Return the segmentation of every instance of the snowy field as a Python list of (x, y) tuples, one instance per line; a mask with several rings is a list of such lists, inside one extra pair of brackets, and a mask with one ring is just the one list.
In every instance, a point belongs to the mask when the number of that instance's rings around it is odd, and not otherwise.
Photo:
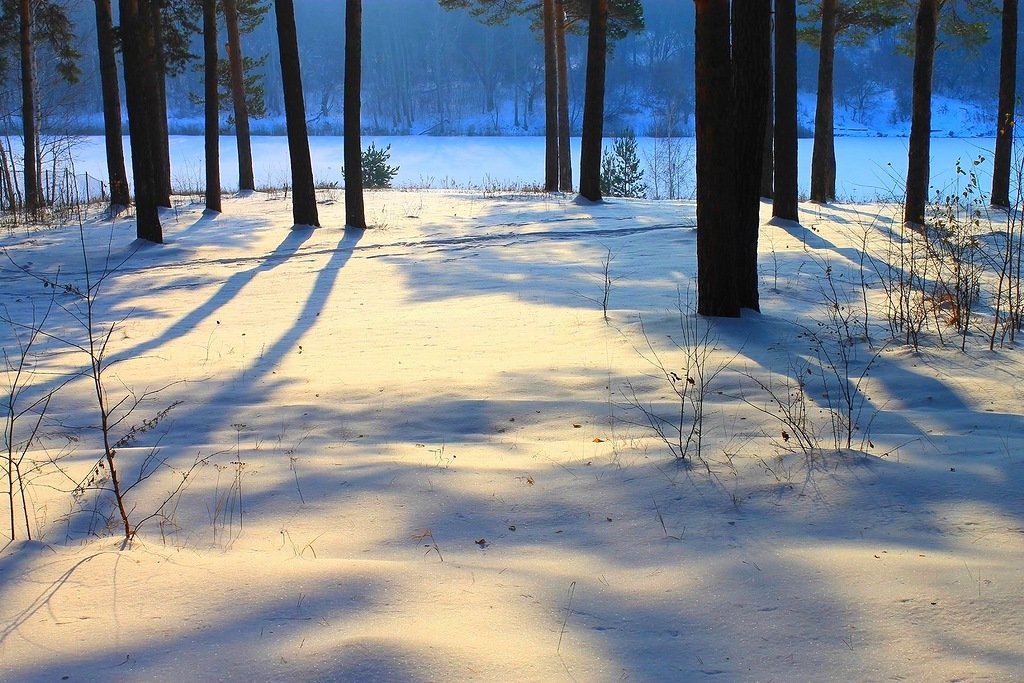
[[(992, 311), (979, 301), (964, 353), (939, 314), (925, 326), (918, 352), (889, 333), (882, 259), (894, 243), (896, 206), (802, 204), (801, 224), (770, 224), (767, 204), (760, 243), (762, 313), (709, 323), (693, 316), (694, 203), (619, 199), (588, 207), (559, 195), (418, 189), (370, 192), (365, 234), (345, 232), (341, 190), (320, 193), (321, 230), (291, 230), (291, 204), (280, 192), (227, 198), (221, 216), (188, 204), (164, 213), (165, 246), (138, 244), (131, 219), (89, 214), (83, 225), (90, 279), (104, 279), (92, 306), (97, 330), (110, 330), (104, 387), (116, 415), (143, 397), (135, 413), (112, 430), (115, 438), (173, 406), (156, 425), (117, 451), (131, 519), (141, 527), (131, 549), (123, 550), (108, 499), (80, 482), (105, 484), (93, 385), (85, 378), (84, 329), (67, 312), (81, 313), (85, 271), (79, 227), (13, 229), (3, 234), (3, 315), (19, 323), (41, 322), (52, 296), (56, 302), (22, 377), (21, 407), (60, 386), (24, 462), (31, 542), (25, 542), (20, 497), (15, 497), (18, 540), (0, 550), (0, 681), (73, 681), (1012, 681), (1024, 670), (1024, 417), (1024, 358), (1009, 345), (987, 350)], [(683, 463), (649, 424), (646, 413), (693, 427), (692, 389), (706, 379), (699, 445)], [(834, 449), (840, 378), (849, 378), (851, 448)], [(0, 325), (8, 364), (20, 358), (15, 327)], [(827, 301), (834, 296), (854, 325), (844, 333)], [(35, 424), (31, 411), (16, 423), (15, 442)], [(823, 358), (848, 357), (839, 376)], [(790, 411), (807, 411), (786, 422), (772, 394)], [(816, 438), (821, 450), (800, 449), (803, 437)]]
[[(456, 189), (520, 186), (537, 187), (543, 184), (544, 139), (539, 137), (366, 137), (363, 145), (391, 146), (391, 164), (400, 168), (394, 184), (402, 187)], [(907, 140), (903, 137), (836, 137), (837, 193), (842, 200), (868, 201), (887, 200), (901, 196), (907, 161)], [(956, 180), (955, 165), (959, 158), (966, 164), (982, 156), (986, 161), (979, 167), (982, 175), (990, 178), (994, 137), (934, 137), (932, 141), (932, 186), (943, 189)], [(286, 137), (252, 137), (256, 187), (282, 186), (291, 182)], [(171, 136), (172, 172), (177, 189), (201, 191), (204, 184), (203, 139), (195, 136)], [(319, 136), (309, 138), (315, 177), (318, 183), (342, 185), (343, 142), (341, 137)], [(104, 144), (101, 137), (83, 137), (74, 151), (76, 171), (101, 179), (106, 177)], [(237, 153), (233, 136), (221, 137), (221, 167), (223, 188), (237, 190)], [(799, 185), (802, 196), (809, 194), (812, 139), (799, 140)], [(685, 196), (691, 194), (693, 185), (693, 139), (676, 139), (681, 157), (691, 157), (681, 164), (689, 177), (680, 184)], [(638, 138), (638, 151), (649, 185), (653, 185), (651, 163), (657, 154), (655, 138)], [(573, 164), (578, 164), (579, 139), (573, 138)]]

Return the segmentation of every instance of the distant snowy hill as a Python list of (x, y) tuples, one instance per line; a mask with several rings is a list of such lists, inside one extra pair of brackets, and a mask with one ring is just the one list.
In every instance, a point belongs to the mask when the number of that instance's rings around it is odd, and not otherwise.
[[(837, 102), (835, 112), (835, 132), (837, 136), (907, 137), (910, 130), (910, 117), (909, 106), (901, 104), (895, 93), (885, 92), (873, 97), (862, 107)], [(988, 108), (973, 102), (937, 95), (932, 100), (932, 135), (951, 137), (993, 137), (996, 132), (996, 121), (995, 106)], [(815, 94), (811, 92), (802, 92), (799, 97), (798, 108), (799, 126), (805, 134), (812, 135), (814, 126)]]

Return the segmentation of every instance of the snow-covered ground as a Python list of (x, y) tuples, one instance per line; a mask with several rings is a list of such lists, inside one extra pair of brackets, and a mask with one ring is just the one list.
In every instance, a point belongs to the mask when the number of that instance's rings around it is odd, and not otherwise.
[[(765, 224), (760, 241), (763, 312), (709, 323), (692, 315), (695, 249), (694, 204), (627, 199), (583, 207), (569, 197), (493, 191), (395, 190), (367, 194), (368, 231), (345, 232), (341, 191), (321, 193), (321, 230), (292, 230), (289, 200), (279, 193), (227, 198), (221, 216), (191, 204), (163, 213), (167, 245), (139, 245), (130, 219), (85, 218), (84, 232), (91, 278), (107, 277), (94, 303), (97, 329), (110, 330), (106, 386), (111, 403), (160, 388), (114, 434), (178, 403), (156, 426), (117, 452), (124, 485), (134, 482), (148, 454), (167, 464), (127, 493), (133, 523), (145, 522), (128, 551), (102, 519), (111, 510), (90, 489), (76, 499), (69, 491), (92, 474), (100, 449), (92, 385), (78, 377), (57, 392), (29, 458), (41, 465), (28, 478), (30, 528), (38, 541), (7, 544), (0, 553), (0, 679), (7, 681), (266, 680), (325, 681), (703, 681), (1010, 681), (1024, 672), (1024, 417), (1024, 361), (1016, 348), (987, 349), (983, 304), (965, 351), (939, 344), (933, 328), (917, 353), (887, 333), (884, 290), (861, 251), (884, 255), (895, 209), (881, 205), (802, 206), (802, 224)], [(0, 242), (16, 264), (3, 263), (3, 313), (18, 322), (40, 320), (49, 300), (76, 311), (76, 294), (44, 286), (27, 272), (81, 288), (85, 272), (78, 227), (12, 230)], [(705, 371), (721, 370), (706, 391), (700, 456), (677, 462), (636, 406), (672, 418), (685, 377), (686, 350), (707, 352)], [(852, 354), (853, 449), (835, 452), (825, 389), (833, 376), (815, 348)], [(54, 339), (39, 339), (21, 406), (89, 366), (85, 355)], [(806, 425), (826, 449), (804, 454), (761, 383), (787, 403), (798, 376), (808, 389)], [(826, 300), (833, 280), (848, 311), (862, 311), (861, 275), (867, 280), (868, 336), (836, 334)], [(83, 343), (82, 328), (57, 308), (44, 328), (64, 341)], [(19, 358), (13, 329), (0, 327), (9, 363)], [(607, 271), (608, 321), (601, 313)]]
[[(364, 137), (363, 145), (391, 146), (391, 164), (400, 168), (394, 184), (408, 188), (495, 188), (512, 186), (537, 187), (543, 184), (544, 139), (536, 137), (453, 137), (406, 136), (402, 137)], [(903, 137), (836, 137), (837, 170), (837, 193), (842, 200), (871, 201), (901, 196), (907, 163), (907, 141)], [(994, 138), (953, 138), (944, 136), (931, 139), (932, 186), (943, 189), (956, 180), (955, 163), (960, 158), (965, 164), (983, 156), (986, 161), (978, 169), (983, 176), (990, 177)], [(201, 192), (204, 185), (203, 139), (195, 136), (171, 136), (173, 184), (180, 190)], [(287, 142), (285, 137), (253, 137), (253, 151), (257, 187), (285, 186), (290, 178)], [(342, 137), (319, 136), (309, 138), (315, 178), (321, 184), (342, 184)], [(83, 137), (75, 148), (75, 172), (101, 179), (106, 178), (105, 153), (102, 137)], [(237, 189), (237, 153), (233, 136), (221, 137), (222, 184), (225, 189)], [(676, 139), (680, 170), (687, 178), (679, 183), (684, 194), (693, 191), (693, 139)], [(812, 139), (799, 140), (799, 185), (802, 195), (809, 194)], [(649, 187), (653, 187), (652, 161), (656, 157), (658, 141), (651, 138), (639, 138), (638, 151)], [(573, 164), (577, 163), (579, 139), (573, 139)]]

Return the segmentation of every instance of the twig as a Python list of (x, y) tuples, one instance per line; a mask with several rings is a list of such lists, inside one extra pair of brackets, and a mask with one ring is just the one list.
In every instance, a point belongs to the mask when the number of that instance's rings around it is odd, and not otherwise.
[(568, 591), (568, 599), (565, 616), (561, 628), (557, 646), (556, 647), (556, 653), (560, 653), (560, 647), (566, 628), (567, 622), (571, 612), (573, 598), (576, 585), (576, 581), (575, 580), (570, 583)]

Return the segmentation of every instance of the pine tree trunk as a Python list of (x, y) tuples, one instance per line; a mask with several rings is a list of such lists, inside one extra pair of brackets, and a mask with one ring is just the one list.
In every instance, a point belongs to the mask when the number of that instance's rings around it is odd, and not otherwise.
[(796, 0), (776, 0), (775, 71), (774, 172), (773, 216), (788, 220), (799, 220), (798, 209), (797, 67)]
[(219, 141), (219, 98), (217, 16), (217, 0), (203, 0), (203, 32), (204, 54), (204, 88), (206, 187), (205, 197), (207, 210), (218, 212), (222, 211), (221, 196)]
[(906, 202), (904, 212), (904, 223), (923, 227), (925, 223), (925, 212), (928, 199), (928, 190), (930, 166), (931, 98), (939, 4), (939, 0), (920, 0), (915, 26), (915, 55), (914, 59), (911, 134), (909, 139), (908, 168), (906, 183)]
[(293, 217), (295, 226), (319, 226), (303, 95), (293, 0), (275, 0), (275, 7), (289, 151), (291, 168), (293, 203)]
[(19, 0), (19, 31), (21, 78), (23, 140), (24, 155), (23, 161), (25, 208), (34, 213), (44, 205), (39, 175), (37, 112), (33, 37), (32, 32), (33, 14), (30, 0)]
[(345, 47), (344, 116), (344, 159), (346, 218), (346, 227), (361, 229), (366, 229), (361, 161), (361, 65), (362, 43), (361, 35), (362, 23), (361, 0), (346, 0)]
[(112, 207), (127, 207), (130, 203), (130, 195), (124, 159), (120, 97), (115, 49), (115, 35), (113, 29), (111, 0), (95, 0), (99, 65), (99, 72), (101, 83), (104, 120), (104, 132), (108, 180), (110, 192), (110, 202)]
[(732, 34), (733, 56), (732, 74), (734, 115), (733, 168), (736, 220), (736, 274), (739, 306), (759, 311), (757, 252), (760, 223), (760, 189), (765, 133), (770, 101), (769, 85), (771, 78), (771, 0), (734, 0), (732, 14)]
[(543, 0), (544, 62), (545, 86), (545, 190), (549, 192), (557, 192), (559, 184), (559, 147), (558, 124), (558, 84), (555, 36), (555, 0)]
[(735, 228), (732, 139), (734, 132), (731, 113), (730, 0), (695, 0), (695, 44), (696, 120), (698, 313), (705, 316), (738, 317), (740, 313), (735, 252), (736, 232)]
[(769, 67), (768, 83), (768, 95), (766, 104), (765, 125), (765, 132), (763, 138), (762, 158), (760, 182), (760, 197), (771, 199), (774, 192), (773, 180), (774, 168), (774, 89), (773, 72)]
[(139, 239), (159, 243), (163, 242), (158, 210), (155, 161), (152, 156), (153, 138), (159, 136), (155, 124), (153, 93), (156, 87), (155, 44), (148, 8), (139, 0), (119, 0), (120, 20), (124, 69), (125, 94), (132, 154), (132, 167), (135, 196), (137, 235)]
[(162, 0), (139, 0), (140, 12), (149, 14), (149, 23), (153, 46), (154, 87), (149, 96), (153, 98), (153, 105), (149, 109), (153, 120), (152, 124), (155, 134), (151, 140), (154, 164), (156, 200), (159, 206), (170, 207), (172, 190), (169, 146), (168, 113), (166, 90), (166, 60), (163, 42), (163, 18), (161, 10)]
[(991, 200), (992, 206), (1010, 208), (1010, 184), (1011, 162), (1014, 133), (1014, 108), (1016, 96), (1016, 73), (1018, 10), (1018, 0), (1004, 0), (1002, 12), (1000, 69), (997, 130), (993, 169)]
[(238, 164), (239, 191), (255, 190), (249, 116), (246, 97), (238, 13), (236, 0), (223, 0), (225, 23), (228, 35), (227, 50), (228, 57)]
[(588, 34), (588, 53), (586, 79), (585, 102), (581, 148), (580, 173), (580, 195), (591, 201), (601, 201), (600, 171), (602, 151), (607, 48), (608, 8), (608, 0), (592, 0)]
[(557, 68), (557, 78), (558, 96), (557, 100), (558, 112), (559, 189), (564, 192), (573, 192), (573, 179), (570, 142), (571, 134), (571, 125), (569, 111), (569, 83), (568, 74), (569, 70), (566, 43), (566, 20), (564, 4), (565, 0), (555, 0), (555, 37)]
[(834, 144), (834, 66), (837, 0), (822, 0), (821, 25), (814, 138), (812, 157), (810, 197), (812, 201), (824, 203), (835, 199), (836, 164)]

